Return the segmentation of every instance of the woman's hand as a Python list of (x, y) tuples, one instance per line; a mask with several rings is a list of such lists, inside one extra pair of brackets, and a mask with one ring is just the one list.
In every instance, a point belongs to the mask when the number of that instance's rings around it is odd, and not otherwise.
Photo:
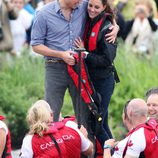
[(84, 44), (80, 37), (79, 37), (75, 39), (74, 44), (76, 48), (84, 48)]

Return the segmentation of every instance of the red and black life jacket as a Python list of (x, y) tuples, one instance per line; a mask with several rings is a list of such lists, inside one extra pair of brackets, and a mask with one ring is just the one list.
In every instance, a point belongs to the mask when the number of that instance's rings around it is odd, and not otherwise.
[[(82, 78), (81, 83), (81, 96), (84, 102), (88, 105), (89, 109), (96, 118), (98, 122), (100, 122), (102, 121), (101, 112), (99, 112), (99, 107), (101, 107), (100, 100), (98, 94), (97, 94), (91, 81), (87, 70), (86, 64), (84, 60), (84, 54), (82, 54), (81, 63), (81, 74)], [(76, 61), (76, 64), (74, 66), (68, 65), (67, 66), (68, 72), (74, 83), (78, 91), (78, 86), (79, 76), (77, 66), (79, 61), (79, 57), (78, 54), (75, 54), (74, 57)]]
[[(95, 117), (96, 118), (93, 123), (94, 124), (94, 130), (93, 128), (94, 135), (100, 134), (98, 133), (100, 132), (102, 125), (102, 114), (100, 110), (99, 112), (99, 108), (102, 109), (101, 106), (100, 100), (98, 95), (95, 90), (91, 81), (87, 70), (86, 64), (84, 60), (84, 55), (82, 52), (81, 65), (81, 77), (82, 75), (81, 84), (81, 96), (84, 102), (85, 102), (89, 109)], [(74, 56), (76, 60), (76, 65), (72, 66), (68, 65), (67, 64), (68, 72), (74, 83), (78, 91), (78, 86), (79, 76), (77, 67), (79, 59), (79, 58), (78, 54), (75, 54)], [(103, 157), (103, 150), (101, 146), (101, 145), (97, 139), (96, 142), (96, 146), (95, 157), (98, 158)]]
[(95, 158), (103, 158), (103, 149), (100, 142), (96, 139), (95, 142), (96, 143), (95, 146), (96, 150), (95, 148), (96, 151), (95, 152)]
[[(90, 19), (87, 21), (84, 33), (84, 45), (86, 49), (89, 53), (94, 52), (98, 52), (103, 50), (98, 50), (101, 38), (104, 34), (104, 31), (107, 31), (108, 33), (108, 29), (111, 25), (112, 27), (112, 19), (111, 14), (103, 12), (100, 15), (94, 19), (92, 23), (90, 20)], [(112, 72), (113, 71), (116, 83), (120, 82), (120, 80), (115, 67), (113, 62), (111, 58), (111, 66), (109, 66), (109, 70), (110, 68)], [(116, 51), (110, 51), (111, 54), (112, 52), (111, 56), (115, 57), (116, 55)]]
[(98, 36), (100, 29), (101, 26), (103, 21), (103, 17), (98, 21), (97, 22), (90, 31), (89, 28), (90, 26), (90, 22), (87, 22), (86, 25), (84, 35), (84, 42), (85, 46), (88, 50), (86, 51), (93, 51), (97, 48), (97, 44)]
[[(12, 158), (11, 153), (11, 138), (9, 129), (8, 128), (8, 133), (6, 139), (6, 143), (3, 153), (2, 158)], [(2, 121), (6, 118), (4, 116), (0, 116), (0, 120)]]
[(103, 30), (108, 30), (108, 28), (113, 24), (109, 21), (112, 21), (112, 18), (110, 14), (108, 13), (103, 12), (93, 20), (93, 21), (92, 23), (90, 19), (87, 21), (84, 33), (84, 44), (87, 51), (90, 52), (95, 51), (97, 48), (98, 47), (97, 44), (101, 37), (100, 36), (103, 32)]
[(123, 154), (123, 158), (126, 154), (127, 148), (128, 148), (128, 144), (130, 139), (130, 137), (132, 134), (134, 132), (139, 129), (143, 127), (144, 129), (144, 134), (146, 141), (146, 146), (145, 150), (141, 153), (139, 158), (157, 158), (158, 156), (158, 126), (157, 122), (153, 119), (148, 120), (146, 123), (140, 125), (128, 133), (129, 138), (126, 144)]
[(71, 128), (65, 126), (65, 123), (69, 120), (73, 120), (71, 119), (73, 118), (69, 119), (68, 118), (61, 122), (56, 122), (52, 124), (47, 132), (44, 133), (43, 137), (38, 136), (40, 135), (35, 134), (32, 139), (32, 147), (34, 155), (34, 158), (73, 158), (80, 158), (81, 148), (81, 139), (79, 135), (76, 131)]

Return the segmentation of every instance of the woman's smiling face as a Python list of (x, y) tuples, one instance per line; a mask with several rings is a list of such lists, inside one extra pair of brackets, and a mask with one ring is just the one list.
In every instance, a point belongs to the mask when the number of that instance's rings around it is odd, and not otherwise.
[(105, 10), (106, 6), (107, 5), (103, 5), (102, 0), (89, 0), (88, 5), (88, 13), (90, 18), (93, 19), (97, 16), (104, 10)]

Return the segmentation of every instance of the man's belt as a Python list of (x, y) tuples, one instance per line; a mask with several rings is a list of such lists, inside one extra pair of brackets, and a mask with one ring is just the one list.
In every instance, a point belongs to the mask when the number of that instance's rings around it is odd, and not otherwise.
[(48, 63), (64, 63), (64, 60), (60, 59), (46, 59), (45, 62)]

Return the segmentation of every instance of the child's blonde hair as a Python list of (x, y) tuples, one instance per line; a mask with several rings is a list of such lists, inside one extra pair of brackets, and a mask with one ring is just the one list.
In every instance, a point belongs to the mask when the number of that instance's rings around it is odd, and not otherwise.
[(46, 101), (42, 100), (38, 100), (40, 101), (35, 102), (31, 107), (28, 112), (27, 117), (27, 121), (29, 125), (30, 130), (29, 133), (30, 134), (35, 134), (35, 133), (39, 135), (39, 136), (43, 136), (43, 132), (46, 131), (47, 131), (48, 127), (48, 123), (51, 121), (52, 117), (52, 111), (49, 105)]

